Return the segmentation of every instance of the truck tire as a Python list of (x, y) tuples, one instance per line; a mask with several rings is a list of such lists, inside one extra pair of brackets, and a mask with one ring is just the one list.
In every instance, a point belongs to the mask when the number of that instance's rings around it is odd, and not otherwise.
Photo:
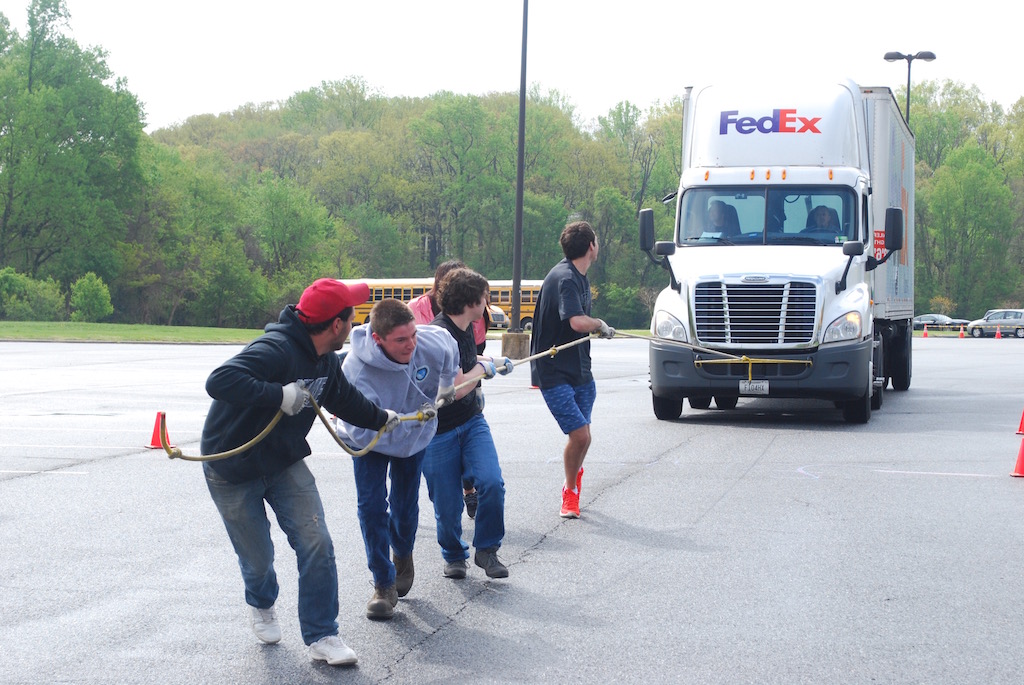
[(690, 396), (688, 400), (690, 407), (694, 409), (707, 409), (710, 407), (712, 396), (708, 395), (709, 396)]
[(714, 398), (715, 404), (718, 409), (725, 410), (732, 410), (737, 406), (738, 400), (738, 396), (720, 396), (716, 395)]
[(654, 413), (657, 419), (662, 420), (674, 420), (679, 418), (681, 414), (683, 401), (682, 398), (670, 398), (660, 397), (652, 393), (652, 397)]
[[(872, 410), (880, 410), (883, 404), (886, 379), (884, 368), (884, 352), (884, 336), (877, 335), (877, 346), (873, 349), (872, 370), (872, 387), (871, 406)], [(882, 383), (880, 387), (875, 387), (875, 381), (878, 377), (882, 377)]]
[(912, 329), (908, 324), (904, 330), (904, 334), (900, 336), (898, 340), (894, 342), (896, 349), (892, 350), (891, 359), (893, 363), (892, 368), (888, 372), (891, 378), (893, 389), (897, 391), (907, 391), (911, 385), (912, 369)]
[(869, 380), (869, 384), (863, 396), (857, 399), (846, 402), (843, 406), (843, 417), (848, 423), (865, 424), (869, 421), (872, 409), (872, 391), (873, 383)]

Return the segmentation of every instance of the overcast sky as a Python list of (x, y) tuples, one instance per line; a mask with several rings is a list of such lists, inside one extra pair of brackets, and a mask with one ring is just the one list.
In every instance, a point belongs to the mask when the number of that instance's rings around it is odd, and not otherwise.
[[(652, 0), (534, 0), (529, 7), (527, 82), (559, 91), (573, 103), (584, 124), (626, 99), (643, 109), (681, 94), (687, 85), (753, 75), (766, 79), (851, 78), (862, 85), (905, 87), (907, 62), (887, 63), (881, 57), (888, 51), (937, 53), (936, 61), (912, 63), (913, 81), (951, 79), (979, 87), (984, 98), (1010, 107), (1024, 92), (1015, 45), (1021, 40), (1013, 3), (977, 0), (954, 12), (949, 5), (918, 0), (861, 0), (857, 3)], [(69, 33), (82, 46), (100, 46), (108, 52), (108, 65), (143, 102), (149, 131), (179, 122), (194, 114), (228, 112), (246, 103), (276, 102), (326, 81), (358, 76), (383, 96), (424, 96), (443, 90), (464, 94), (518, 91), (520, 80), (523, 0), (343, 0), (177, 0), (168, 3), (139, 0), (65, 0), (71, 16)], [(0, 0), (0, 9), (23, 36), (29, 0)]]

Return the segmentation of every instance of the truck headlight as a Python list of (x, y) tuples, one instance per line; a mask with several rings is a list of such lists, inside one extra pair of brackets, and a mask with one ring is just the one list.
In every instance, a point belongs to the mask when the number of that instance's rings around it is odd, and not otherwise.
[(856, 340), (861, 337), (862, 325), (862, 321), (860, 313), (855, 311), (851, 311), (833, 321), (826, 329), (822, 340), (822, 344), (851, 340)]
[(657, 337), (683, 342), (688, 342), (688, 339), (685, 327), (672, 315), (662, 310), (656, 312), (654, 319), (654, 332)]

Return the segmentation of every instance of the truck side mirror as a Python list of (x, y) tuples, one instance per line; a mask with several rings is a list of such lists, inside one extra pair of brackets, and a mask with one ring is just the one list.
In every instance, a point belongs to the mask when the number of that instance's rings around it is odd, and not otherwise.
[(843, 243), (843, 254), (847, 256), (861, 256), (864, 252), (864, 244), (860, 241), (847, 241)]
[(657, 241), (654, 246), (654, 253), (659, 256), (667, 256), (674, 255), (676, 250), (676, 246), (674, 242), (670, 241)]
[(903, 248), (904, 219), (903, 210), (900, 208), (887, 208), (885, 215), (885, 247), (888, 253), (899, 250)]
[(640, 249), (645, 252), (650, 253), (654, 246), (654, 223), (653, 210), (648, 208), (646, 209), (641, 209), (639, 213), (639, 233)]

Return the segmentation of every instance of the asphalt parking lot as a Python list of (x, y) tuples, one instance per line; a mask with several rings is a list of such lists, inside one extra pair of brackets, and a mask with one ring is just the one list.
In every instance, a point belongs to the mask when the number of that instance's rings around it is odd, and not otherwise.
[(370, 622), (362, 614), (372, 592), (356, 516), (351, 462), (317, 423), (310, 434), (310, 466), (317, 477), (336, 549), (341, 592), (340, 633), (360, 657), (357, 668), (336, 668), (310, 661), (297, 629), (294, 555), (274, 524), (283, 641), (275, 646), (260, 645), (250, 632), (237, 564), (197, 464), (171, 460), (149, 445), (156, 411), (166, 411), (171, 442), (194, 454), (209, 401), (202, 388), (208, 373), (239, 348), (231, 346), (0, 343), (0, 679), (5, 683), (623, 683), (1020, 683), (1016, 630), (1024, 625), (1024, 603), (1018, 590), (1024, 568), (1024, 478), (1011, 478), (1023, 437), (1017, 433), (1024, 407), (1024, 348), (1017, 341), (931, 337), (914, 340), (914, 380), (908, 393), (886, 392), (884, 407), (864, 426), (847, 425), (830, 403), (742, 399), (734, 411), (684, 409), (678, 421), (656, 421), (648, 392), (646, 343), (632, 339), (593, 342), (598, 398), (578, 522), (558, 518), (562, 437), (523, 368), (487, 383), (487, 410), (506, 478), (506, 538), (500, 554), (511, 570), (508, 580), (489, 580), (474, 566), (464, 581), (445, 580), (425, 486), (422, 490), (416, 583), (391, 622)]

